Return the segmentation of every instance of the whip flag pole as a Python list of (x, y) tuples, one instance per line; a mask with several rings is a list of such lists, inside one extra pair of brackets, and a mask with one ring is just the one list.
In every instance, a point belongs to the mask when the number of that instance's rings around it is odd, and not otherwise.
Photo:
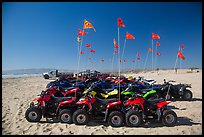
[[(83, 39), (83, 35), (87, 34), (84, 32), (84, 28), (82, 31), (81, 37), (82, 36), (81, 40), (81, 44), (79, 48), (79, 51), (78, 56), (79, 54), (78, 59), (77, 72), (77, 77), (76, 84), (77, 86), (79, 75), (78, 77), (79, 69), (80, 61), (81, 53), (80, 55), (81, 52)], [(75, 91), (75, 95), (76, 97), (76, 93)], [(79, 36), (79, 31), (78, 34)]]
[(160, 54), (157, 49), (158, 46), (160, 46), (160, 44), (157, 40), (156, 43), (156, 50), (155, 54), (156, 52), (155, 57), (155, 69), (157, 65), (157, 56), (160, 56)]
[[(114, 54), (115, 51), (116, 41), (117, 40), (113, 39), (113, 45), (114, 43), (113, 50), (112, 63), (112, 70), (111, 74), (113, 75), (113, 68), (114, 62), (115, 52)], [(119, 49), (119, 46), (118, 47)]]
[(121, 69), (123, 69), (123, 63), (122, 63), (124, 55), (124, 52), (126, 44), (126, 37), (125, 39), (123, 49), (122, 54), (121, 61), (122, 59), (121, 64)]
[[(125, 51), (126, 41), (127, 39), (135, 39), (135, 37), (127, 32), (126, 32), (125, 41), (124, 41), (123, 52), (122, 52), (122, 60), (125, 59), (123, 58), (124, 57), (124, 51)], [(123, 64), (123, 63), (122, 63)], [(123, 66), (123, 65), (122, 66)]]
[(120, 45), (119, 32), (119, 28), (120, 26), (125, 27), (125, 26), (122, 21), (121, 18), (118, 18), (118, 47), (119, 45), (118, 54), (118, 58), (119, 70), (118, 74), (119, 74), (118, 80), (119, 88), (119, 101), (120, 99), (120, 68), (121, 64), (120, 59)]
[(144, 67), (144, 71), (146, 68), (146, 63), (148, 58), (149, 52), (148, 50), (146, 57)]
[[(120, 47), (119, 48), (118, 51), (118, 58), (119, 70), (118, 74), (119, 74), (118, 82), (119, 86), (119, 101), (120, 99), (120, 64), (121, 66), (120, 57)], [(119, 45), (120, 46), (119, 42), (119, 25), (118, 27), (118, 47)]]
[(158, 34), (152, 33), (152, 71), (153, 69), (153, 52), (154, 54), (153, 49), (153, 40), (156, 39), (160, 39), (160, 36)]
[(114, 60), (114, 56), (115, 56), (113, 51), (112, 61), (111, 59), (112, 63), (112, 70), (111, 75), (113, 75), (113, 70)]
[[(152, 72), (153, 70), (153, 37), (152, 39)], [(153, 33), (152, 34), (153, 36)]]
[(155, 63), (154, 68), (156, 69), (157, 57), (156, 53), (157, 55), (157, 47), (156, 45), (155, 57)]
[[(178, 54), (175, 62), (174, 69), (175, 70), (178, 58)], [(180, 49), (180, 45), (178, 50), (179, 52)]]
[[(183, 43), (180, 47), (181, 51), (182, 54), (182, 50), (184, 49), (184, 44)], [(181, 70), (181, 65), (182, 61), (180, 58), (180, 68)]]

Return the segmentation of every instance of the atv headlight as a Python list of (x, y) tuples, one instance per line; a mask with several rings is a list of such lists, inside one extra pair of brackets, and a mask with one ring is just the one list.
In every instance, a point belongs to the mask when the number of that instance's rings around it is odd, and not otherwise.
[(33, 100), (35, 101), (31, 102), (30, 106), (38, 106), (39, 105), (39, 101), (37, 100)]

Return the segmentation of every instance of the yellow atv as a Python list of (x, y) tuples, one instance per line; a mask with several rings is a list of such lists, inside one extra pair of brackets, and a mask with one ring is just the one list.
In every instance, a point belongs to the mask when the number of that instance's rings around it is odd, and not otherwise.
[[(90, 93), (91, 95), (96, 96), (99, 98), (103, 99), (114, 98), (118, 97), (118, 89), (102, 89), (97, 86), (96, 85)], [(82, 93), (85, 94), (87, 93), (87, 89)]]

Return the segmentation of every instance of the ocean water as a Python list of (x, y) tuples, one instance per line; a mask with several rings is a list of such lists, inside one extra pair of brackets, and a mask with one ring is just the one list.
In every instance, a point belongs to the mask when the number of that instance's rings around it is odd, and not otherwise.
[(2, 75), (2, 78), (13, 78), (26, 77), (31, 77), (42, 76), (43, 78), (42, 74), (15, 74), (17, 75), (11, 74), (7, 74), (9, 75)]

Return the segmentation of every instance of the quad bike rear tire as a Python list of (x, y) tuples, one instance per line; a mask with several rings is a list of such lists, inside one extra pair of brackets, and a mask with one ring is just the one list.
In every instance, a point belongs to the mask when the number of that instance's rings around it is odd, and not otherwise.
[(137, 111), (133, 110), (129, 110), (126, 114), (125, 117), (125, 119), (127, 126), (132, 127), (138, 127), (142, 122), (142, 118), (141, 114)]
[(177, 116), (175, 112), (171, 110), (164, 110), (163, 113), (162, 117), (162, 121), (163, 125), (170, 127), (175, 126), (175, 125), (177, 122)]
[(77, 125), (86, 125), (89, 121), (89, 116), (87, 112), (85, 112), (87, 111), (83, 109), (79, 109), (77, 110), (73, 113), (73, 117), (72, 118), (73, 122)]
[(123, 126), (124, 122), (124, 118), (123, 114), (119, 111), (112, 111), (109, 115), (108, 120), (108, 124), (112, 126), (113, 127), (119, 127)]
[(191, 100), (192, 98), (192, 92), (190, 90), (186, 89), (183, 94), (182, 97), (183, 100)]
[(61, 123), (65, 123), (72, 124), (73, 123), (72, 118), (72, 112), (71, 111), (67, 109), (64, 109), (60, 111), (59, 114), (59, 119)]

